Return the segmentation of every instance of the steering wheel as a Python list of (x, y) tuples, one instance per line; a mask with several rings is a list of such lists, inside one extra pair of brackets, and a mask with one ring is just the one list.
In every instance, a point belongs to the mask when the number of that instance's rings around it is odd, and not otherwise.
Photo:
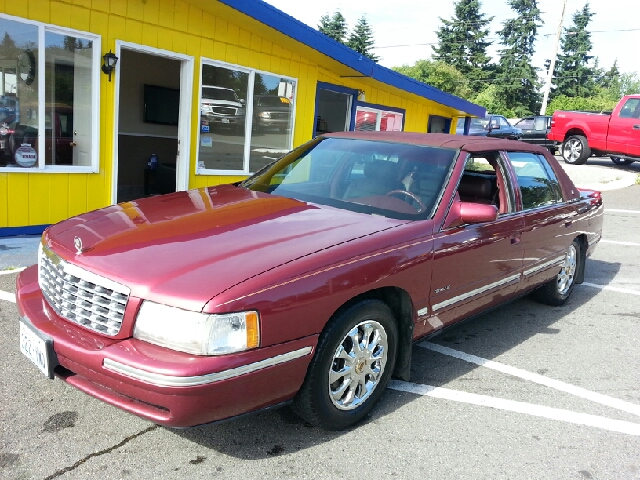
[(421, 213), (426, 210), (427, 207), (417, 195), (411, 192), (406, 190), (402, 190), (398, 189), (399, 190), (394, 190), (389, 192), (385, 195), (390, 196), (391, 196), (395, 194), (403, 194), (409, 197), (417, 203), (419, 207), (417, 210), (418, 213)]

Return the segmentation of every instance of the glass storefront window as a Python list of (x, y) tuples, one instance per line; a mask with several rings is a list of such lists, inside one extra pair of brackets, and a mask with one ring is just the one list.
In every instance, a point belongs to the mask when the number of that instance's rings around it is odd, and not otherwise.
[(92, 138), (91, 89), (93, 42), (73, 36), (47, 32), (45, 36), (45, 81), (47, 85), (45, 92), (45, 136), (46, 142), (45, 161), (46, 165), (74, 165), (87, 166), (91, 165)]
[[(97, 107), (98, 99), (95, 90), (96, 70), (99, 66), (99, 38), (88, 34), (73, 34), (65, 29), (63, 34), (58, 28), (38, 23), (17, 21), (0, 16), (0, 168), (27, 169), (50, 169), (62, 166), (97, 167), (97, 153), (94, 148), (97, 131), (92, 113)], [(44, 54), (44, 69), (39, 69)], [(44, 38), (44, 42), (40, 45), (39, 38)]]
[(370, 107), (358, 106), (356, 109), (355, 131), (402, 131), (403, 113), (392, 111), (388, 111)]
[(198, 160), (200, 169), (242, 171), (244, 167), (245, 133), (246, 129), (246, 110), (249, 82), (249, 73), (224, 67), (209, 65), (203, 65), (202, 73), (201, 110), (201, 128)]
[(38, 90), (39, 78), (37, 74), (37, 68), (39, 52), (38, 45), (38, 26), (10, 20), (0, 17), (0, 66), (3, 78), (0, 102), (2, 109), (0, 116), (0, 167), (38, 168), (38, 143), (37, 139), (38, 125)]
[(276, 76), (256, 73), (254, 85), (252, 131), (249, 170), (255, 172), (274, 160), (280, 157), (289, 151), (292, 145), (293, 123), (293, 105), (295, 89), (295, 82)]
[(292, 140), (296, 81), (278, 76), (236, 66), (204, 63), (202, 67), (202, 78), (200, 116), (200, 138), (198, 153), (197, 173), (202, 174), (220, 173), (245, 173), (254, 172), (292, 149)]

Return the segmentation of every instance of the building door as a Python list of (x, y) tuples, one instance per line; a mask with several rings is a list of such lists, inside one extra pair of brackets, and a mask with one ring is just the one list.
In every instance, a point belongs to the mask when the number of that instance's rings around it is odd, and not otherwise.
[(428, 122), (427, 133), (450, 133), (451, 125), (451, 118), (444, 117), (435, 115), (430, 115)]
[(318, 85), (316, 99), (316, 112), (314, 130), (314, 136), (325, 133), (345, 131), (349, 131), (352, 124), (354, 100), (357, 96), (358, 91), (340, 86), (319, 82)]
[[(188, 188), (188, 166), (190, 150), (191, 110), (193, 91), (193, 57), (125, 42), (116, 42), (116, 54), (118, 58), (114, 80), (117, 84), (116, 91), (116, 103), (112, 199), (113, 204), (146, 196), (169, 193)], [(157, 159), (157, 164), (150, 168), (148, 163), (153, 154)]]
[[(78, 165), (87, 166), (91, 165), (91, 158), (92, 144), (91, 140), (92, 110), (92, 92), (90, 87), (92, 78), (92, 61), (91, 52), (85, 49), (76, 49), (74, 53), (74, 69), (73, 82), (74, 86), (73, 95), (73, 120), (72, 145), (73, 165)], [(63, 122), (64, 117), (58, 116), (54, 121)], [(62, 123), (59, 127), (63, 135), (64, 126)]]

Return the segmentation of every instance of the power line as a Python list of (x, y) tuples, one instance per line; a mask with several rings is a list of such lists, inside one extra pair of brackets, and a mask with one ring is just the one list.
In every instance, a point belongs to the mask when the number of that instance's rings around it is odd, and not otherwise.
[[(440, 43), (439, 41), (437, 42), (420, 43), (410, 44), (403, 44), (395, 45), (379, 46), (373, 47), (374, 49), (397, 48), (407, 47), (436, 45)], [(640, 31), (640, 28), (635, 28), (631, 29), (613, 29), (607, 30), (587, 31), (587, 33), (600, 33), (623, 32), (627, 32)], [(447, 45), (466, 45), (466, 42), (447, 42)], [(502, 37), (488, 37), (482, 39), (483, 41), (487, 40), (500, 40)], [(537, 36), (547, 37), (555, 35), (555, 33), (551, 34), (538, 34)]]

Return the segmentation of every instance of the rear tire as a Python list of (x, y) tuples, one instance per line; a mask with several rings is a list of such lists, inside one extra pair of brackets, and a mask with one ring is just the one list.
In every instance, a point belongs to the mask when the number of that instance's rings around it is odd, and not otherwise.
[(329, 430), (342, 430), (358, 422), (367, 415), (384, 392), (395, 366), (398, 341), (398, 329), (394, 315), (386, 304), (378, 300), (364, 300), (353, 305), (338, 314), (328, 323), (320, 336), (315, 354), (310, 364), (303, 384), (293, 401), (293, 410), (302, 418), (311, 424)]
[(563, 142), (562, 149), (562, 155), (566, 163), (578, 165), (586, 163), (587, 159), (591, 156), (591, 150), (585, 137), (581, 135), (572, 135)]
[(627, 159), (623, 159), (619, 157), (612, 157), (614, 156), (610, 157), (610, 158), (614, 164), (623, 166), (624, 165), (629, 165), (633, 163), (635, 161), (633, 160)]
[(532, 293), (533, 298), (537, 301), (541, 303), (553, 306), (561, 306), (567, 301), (575, 285), (575, 279), (577, 274), (580, 270), (581, 254), (581, 248), (578, 241), (574, 240), (566, 253), (563, 265), (561, 271), (551, 280), (540, 287)]

